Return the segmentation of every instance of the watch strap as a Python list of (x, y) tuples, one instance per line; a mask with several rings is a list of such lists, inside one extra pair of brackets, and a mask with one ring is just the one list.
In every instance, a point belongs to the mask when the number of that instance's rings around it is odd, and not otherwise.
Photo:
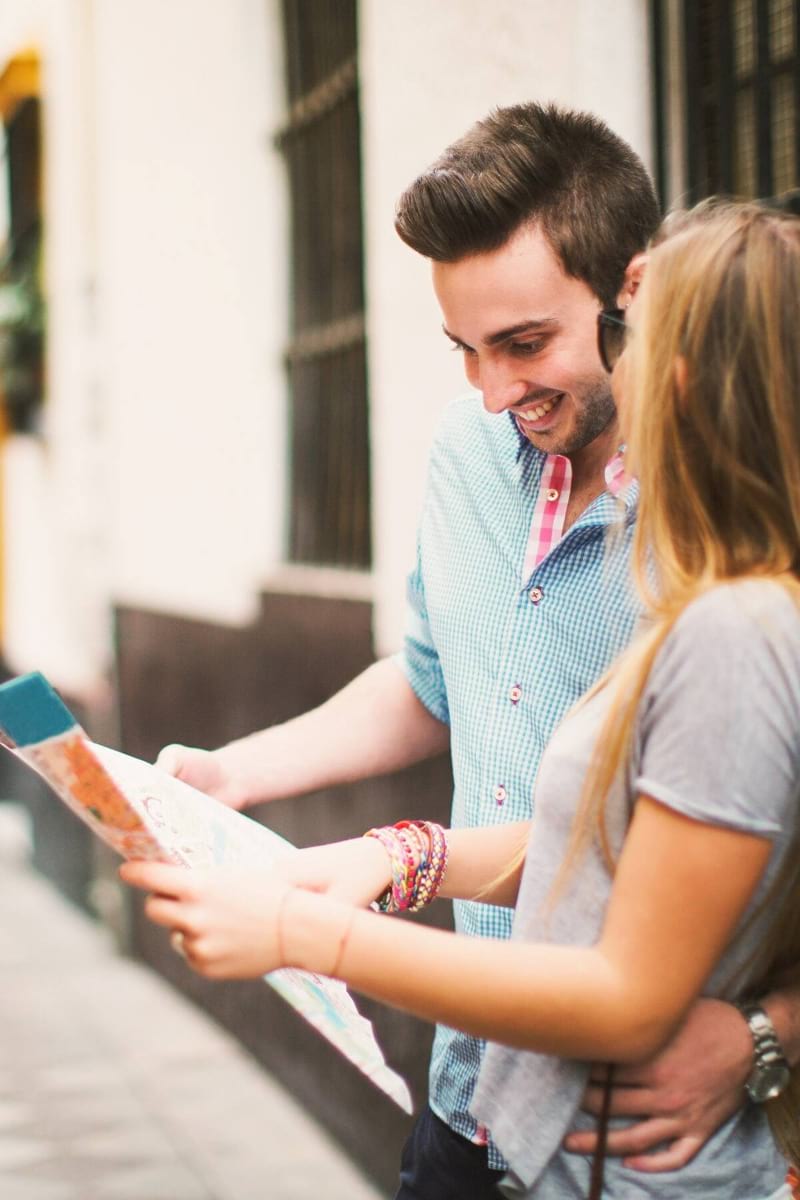
[(757, 1084), (759, 1075), (772, 1067), (781, 1066), (789, 1071), (789, 1065), (773, 1024), (769, 1016), (762, 1006), (756, 1003), (747, 1002), (735, 1005), (747, 1023), (753, 1042), (753, 1068), (745, 1086), (751, 1098), (758, 1101)]

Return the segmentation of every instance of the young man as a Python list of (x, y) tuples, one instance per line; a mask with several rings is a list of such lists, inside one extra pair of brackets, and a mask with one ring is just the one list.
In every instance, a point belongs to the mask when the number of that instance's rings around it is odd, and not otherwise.
[[(556, 723), (628, 642), (638, 615), (626, 566), (636, 505), (635, 485), (612, 497), (605, 476), (619, 449), (614, 405), (596, 347), (597, 313), (629, 304), (645, 264), (642, 254), (660, 216), (645, 168), (629, 148), (594, 117), (531, 104), (497, 111), (471, 129), (407, 190), (399, 204), (396, 229), (413, 249), (430, 259), (446, 335), (463, 355), (467, 378), (477, 393), (449, 407), (432, 451), (416, 568), (410, 579), (408, 632), (403, 656), (379, 662), (316, 711), (209, 753), (173, 747), (162, 753), (161, 765), (236, 807), (398, 769), (450, 747), (454, 778), (453, 825), (464, 826), (528, 818), (539, 759)], [(742, 1099), (744, 1084), (753, 1067), (753, 1041), (739, 1012), (717, 1001), (700, 1001), (670, 1047), (653, 1064), (618, 1072), (614, 1112), (643, 1119), (613, 1136), (609, 1148), (647, 1171), (680, 1167)], [(451, 1030), (438, 1029), (431, 1068), (430, 1101), (405, 1149), (398, 1200), (495, 1197), (504, 1162), (468, 1111), (483, 1052), (482, 1043)], [(476, 935), (509, 936), (512, 914), (476, 904), (456, 905), (457, 928)], [(777, 995), (764, 1001), (786, 1047), (794, 1051), (794, 1006)], [(570, 1147), (587, 1153), (592, 1143), (581, 1134)], [(585, 1105), (596, 1108), (597, 1089), (589, 1088)], [(362, 885), (344, 875), (339, 887)]]

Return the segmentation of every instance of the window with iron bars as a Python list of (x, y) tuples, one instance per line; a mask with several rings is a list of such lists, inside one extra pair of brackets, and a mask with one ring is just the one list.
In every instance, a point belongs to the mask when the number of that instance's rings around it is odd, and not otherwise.
[(651, 7), (656, 103), (656, 175), (664, 203), (693, 203), (706, 196), (716, 194), (747, 198), (777, 196), (800, 185), (800, 0), (654, 0)]
[(41, 209), (41, 115), (38, 97), (27, 95), (18, 99), (3, 116), (1, 144), (5, 148), (0, 161), (0, 174), (6, 177), (0, 182), (7, 194), (8, 228), (0, 236), (0, 315), (0, 398), (9, 427), (16, 432), (37, 433), (44, 396), (45, 313), (41, 282), (41, 259), (43, 240), (43, 223)]
[(291, 562), (368, 569), (371, 559), (368, 406), (364, 298), (359, 98), (357, 60), (356, 0), (283, 0), (288, 115), (276, 139), (287, 165), (291, 216), (291, 339), (286, 352), (290, 405), (290, 504), (289, 557)]

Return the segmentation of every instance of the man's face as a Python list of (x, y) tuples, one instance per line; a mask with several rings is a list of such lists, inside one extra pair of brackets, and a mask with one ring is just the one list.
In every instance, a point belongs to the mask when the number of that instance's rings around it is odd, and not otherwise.
[(615, 437), (615, 408), (608, 380), (598, 356), (596, 319), (601, 304), (585, 283), (567, 276), (544, 235), (535, 226), (518, 231), (501, 249), (450, 263), (433, 263), (433, 282), (444, 320), (444, 330), (463, 355), (467, 380), (483, 394), (483, 403), (489, 413), (512, 412), (520, 430), (536, 448), (546, 452), (573, 455), (602, 436)]

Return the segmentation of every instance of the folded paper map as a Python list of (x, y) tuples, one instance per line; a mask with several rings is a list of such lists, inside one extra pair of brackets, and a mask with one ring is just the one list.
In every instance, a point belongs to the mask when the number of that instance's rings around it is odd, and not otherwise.
[[(34, 672), (0, 686), (0, 741), (46, 780), (59, 797), (103, 840), (126, 858), (157, 860), (193, 868), (220, 865), (245, 864), (266, 866), (295, 849), (266, 827), (142, 761), (92, 743), (45, 678)], [(387, 1066), (370, 1024), (359, 1012), (343, 983), (293, 969), (282, 969), (265, 976), (266, 981), (316, 1029), (406, 1112), (411, 1112), (411, 1098), (405, 1081)]]

